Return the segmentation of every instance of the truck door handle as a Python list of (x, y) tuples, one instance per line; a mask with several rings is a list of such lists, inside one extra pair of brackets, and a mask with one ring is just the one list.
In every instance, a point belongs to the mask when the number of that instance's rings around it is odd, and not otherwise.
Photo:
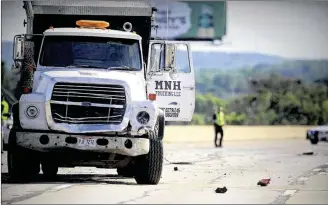
[(182, 88), (186, 88), (190, 90), (194, 90), (194, 87), (184, 87)]

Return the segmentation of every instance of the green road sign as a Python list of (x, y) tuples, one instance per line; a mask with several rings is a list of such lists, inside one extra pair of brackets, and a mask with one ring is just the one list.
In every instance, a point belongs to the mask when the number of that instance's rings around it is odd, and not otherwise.
[(157, 9), (155, 18), (158, 26), (157, 32), (153, 31), (151, 36), (167, 39), (178, 39), (209, 40), (220, 39), (226, 35), (226, 1), (174, 1), (176, 2), (169, 1), (167, 4), (166, 1), (156, 1), (154, 5)]

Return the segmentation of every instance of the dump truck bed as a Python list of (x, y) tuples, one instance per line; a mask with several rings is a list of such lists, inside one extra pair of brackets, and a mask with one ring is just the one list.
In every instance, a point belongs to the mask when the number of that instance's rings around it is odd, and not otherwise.
[[(123, 30), (123, 24), (129, 21), (132, 25), (132, 30), (134, 31), (142, 37), (142, 43), (144, 59), (147, 61), (149, 40), (151, 36), (152, 22), (152, 15), (153, 9), (149, 1), (150, 0), (138, 0), (134, 1), (122, 0), (99, 0), (95, 1), (81, 0), (51, 0), (47, 1), (25, 1), (24, 5), (27, 15), (27, 33), (32, 34), (41, 34), (51, 26), (54, 27), (76, 27), (76, 21), (81, 20), (100, 20), (110, 22), (110, 29)], [(36, 60), (38, 55), (41, 43), (41, 40), (36, 40), (34, 54)]]

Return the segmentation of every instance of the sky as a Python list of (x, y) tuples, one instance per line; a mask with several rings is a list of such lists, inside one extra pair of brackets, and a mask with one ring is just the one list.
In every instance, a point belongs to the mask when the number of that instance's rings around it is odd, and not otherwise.
[[(283, 1), (227, 1), (227, 34), (223, 41), (223, 45), (213, 45), (211, 44), (205, 45), (199, 43), (191, 45), (193, 50), (211, 51), (212, 50), (230, 51), (253, 52), (274, 55), (290, 58), (317, 59), (328, 59), (328, 2), (322, 1), (305, 0), (301, 1)], [(14, 35), (20, 33), (24, 33), (23, 20), (25, 16), (21, 1), (2, 1), (1, 16), (1, 24), (2, 40), (8, 40), (12, 41)]]

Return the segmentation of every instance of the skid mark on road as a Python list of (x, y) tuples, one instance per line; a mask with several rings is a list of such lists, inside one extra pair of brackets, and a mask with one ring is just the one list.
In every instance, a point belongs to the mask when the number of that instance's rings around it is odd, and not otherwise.
[(70, 184), (62, 184), (64, 185), (57, 186), (52, 188), (50, 191), (54, 192), (57, 191), (68, 188), (74, 185)]
[(294, 195), (297, 191), (296, 189), (292, 190), (287, 190), (282, 194), (285, 196), (290, 196)]
[(312, 176), (322, 173), (324, 173), (327, 168), (328, 168), (328, 164), (324, 164), (322, 165), (321, 165), (312, 169), (309, 171), (305, 173), (301, 176), (300, 175), (297, 179), (290, 183), (290, 185), (302, 185)]
[(2, 199), (1, 204), (11, 204), (16, 203), (18, 202), (27, 200), (38, 196), (43, 194), (44, 193), (45, 193), (53, 188), (54, 187), (46, 189), (40, 191), (36, 191), (31, 193), (25, 194), (21, 196), (15, 197), (9, 200), (3, 200)]
[(151, 196), (151, 193), (162, 190), (163, 189), (157, 189), (153, 190), (151, 190), (145, 191), (141, 196), (128, 200), (119, 202), (116, 204), (121, 204), (132, 203), (138, 200)]
[[(328, 164), (324, 164), (322, 165), (312, 169), (304, 174), (298, 177), (297, 179), (290, 183), (290, 185), (305, 185), (309, 178), (312, 176), (322, 173), (323, 170), (327, 169), (328, 165)], [(272, 202), (269, 204), (284, 204), (299, 190), (297, 189), (288, 189), (290, 190), (286, 190)], [(325, 189), (324, 191), (326, 191)]]

